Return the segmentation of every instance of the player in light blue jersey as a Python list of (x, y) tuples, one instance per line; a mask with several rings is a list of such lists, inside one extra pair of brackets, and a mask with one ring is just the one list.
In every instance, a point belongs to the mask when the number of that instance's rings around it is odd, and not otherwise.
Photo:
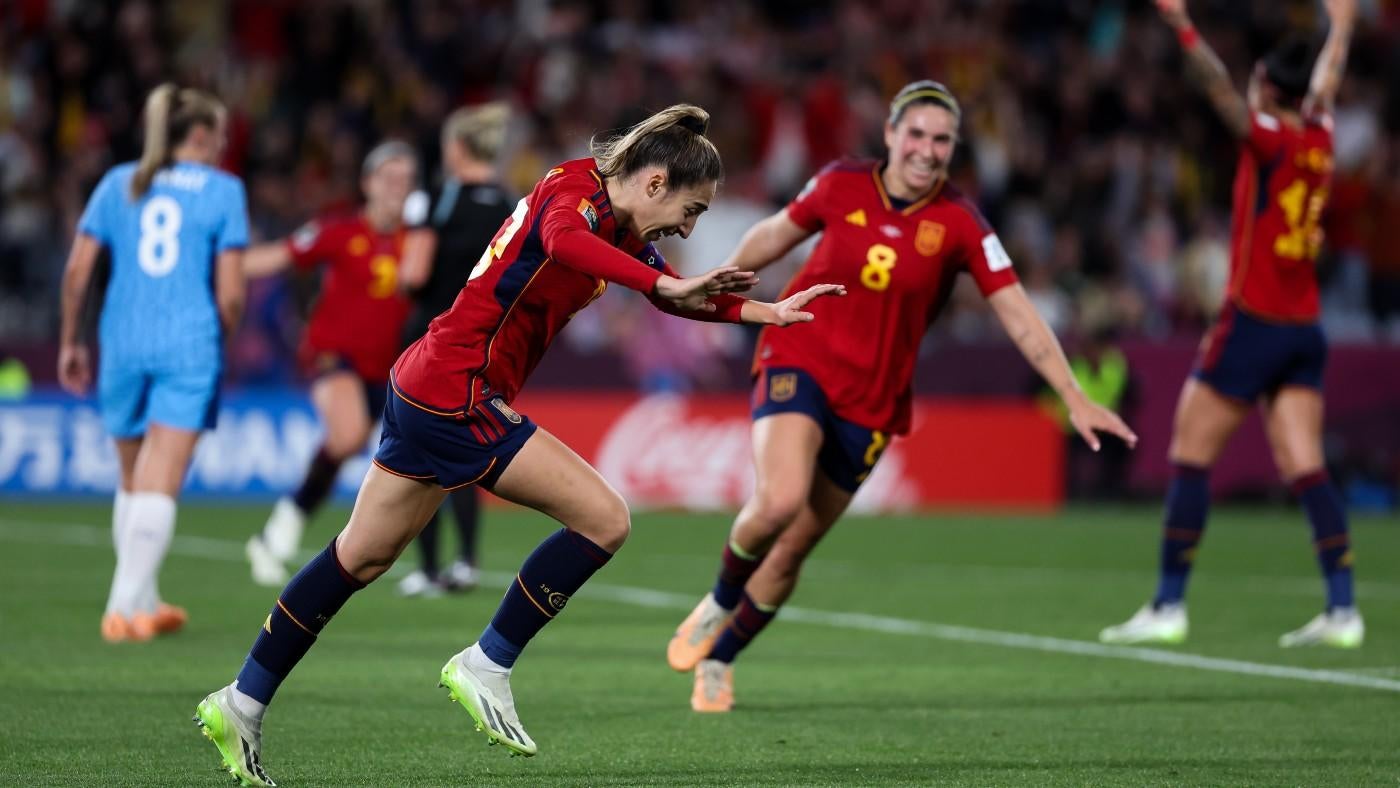
[(92, 360), (79, 330), (83, 305), (96, 260), (104, 247), (110, 252), (111, 274), (99, 323), (98, 397), (104, 424), (116, 443), (122, 471), (114, 505), (113, 538), (118, 560), (100, 632), (108, 642), (139, 641), (182, 627), (186, 611), (160, 601), (156, 578), (173, 534), (176, 502), (200, 432), (214, 425), (222, 363), (222, 343), (240, 319), (246, 294), (240, 259), (248, 240), (245, 191), (240, 179), (214, 168), (225, 145), (225, 108), (210, 94), (167, 84), (154, 89), (145, 106), (145, 141), (141, 160), (112, 167), (95, 189), (80, 220), (63, 279), (61, 344), (57, 371), (63, 388), (77, 395), (87, 394), (92, 378)]

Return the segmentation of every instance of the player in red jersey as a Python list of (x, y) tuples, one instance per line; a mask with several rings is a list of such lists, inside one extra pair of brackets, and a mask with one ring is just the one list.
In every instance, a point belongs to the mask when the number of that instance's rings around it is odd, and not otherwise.
[(678, 671), (696, 670), (692, 707), (698, 711), (728, 711), (732, 705), (732, 661), (771, 619), (795, 587), (802, 562), (846, 508), (892, 438), (909, 431), (913, 373), (919, 343), (960, 273), (969, 273), (1022, 353), (1065, 401), (1075, 428), (1097, 451), (1099, 430), (1135, 442), (1135, 436), (1114, 413), (1090, 402), (1079, 389), (1058, 342), (1029, 301), (998, 238), (973, 204), (946, 180), (957, 137), (961, 108), (946, 87), (934, 81), (907, 84), (893, 99), (885, 132), (886, 160), (842, 160), (824, 167), (786, 208), (748, 230), (727, 264), (756, 272), (819, 231), (822, 239), (788, 289), (829, 281), (845, 285), (850, 295), (813, 305), (818, 321), (783, 332), (763, 332), (756, 351), (752, 434), (757, 479), (755, 491), (737, 517), (725, 548), (717, 584), (680, 626), (668, 648), (668, 662)]
[(1183, 642), (1189, 630), (1183, 594), (1204, 528), (1209, 501), (1208, 472), (1254, 404), (1260, 407), (1278, 471), (1306, 509), (1326, 587), (1327, 609), (1303, 627), (1280, 637), (1280, 646), (1325, 645), (1356, 649), (1364, 639), (1364, 624), (1354, 604), (1351, 553), (1344, 504), (1326, 474), (1322, 445), (1323, 401), (1321, 389), (1327, 347), (1318, 320), (1318, 291), (1314, 268), (1322, 238), (1319, 220), (1327, 201), (1332, 172), (1332, 106), (1343, 73), (1355, 12), (1354, 0), (1325, 0), (1332, 27), (1316, 64), (1303, 41), (1288, 42), (1255, 66), (1246, 97), (1239, 96), (1221, 62), (1199, 37), (1181, 0), (1156, 0), (1166, 22), (1177, 31), (1188, 66), (1241, 146), (1234, 187), (1230, 282), (1219, 318), (1204, 340), (1195, 371), (1181, 391), (1169, 454), (1175, 470), (1167, 495), (1157, 595), (1126, 623), (1104, 629), (1099, 638), (1108, 643)]
[(248, 540), (245, 550), (255, 583), (279, 587), (287, 581), (285, 563), (291, 561), (299, 548), (306, 521), (327, 500), (343, 462), (363, 448), (385, 404), (389, 371), (400, 350), (399, 338), (411, 308), (399, 270), (406, 238), (405, 205), (417, 179), (417, 155), (408, 144), (391, 140), (372, 149), (362, 165), (361, 186), (367, 199), (363, 210), (357, 214), (319, 219), (306, 224), (287, 239), (255, 246), (245, 256), (245, 270), (249, 276), (268, 276), (291, 267), (304, 272), (323, 268), (320, 290), (297, 354), (303, 373), (312, 380), (311, 400), (325, 430), (324, 440), (313, 457), (298, 490), (278, 501), (263, 529)]
[(525, 197), (477, 264), (455, 302), (396, 362), (380, 447), (344, 531), (284, 588), (234, 684), (209, 695), (199, 706), (197, 719), (218, 745), (227, 767), (254, 784), (269, 784), (260, 764), (261, 716), (277, 687), (352, 593), (385, 572), (452, 488), (479, 483), (502, 497), (549, 515), (565, 525), (529, 555), (479, 641), (447, 661), (440, 678), (488, 737), (516, 754), (533, 755), (537, 748), (519, 722), (509, 683), (510, 669), (529, 639), (563, 610), (573, 593), (622, 546), (630, 528), (627, 506), (614, 489), (580, 457), (510, 404), (558, 330), (614, 282), (644, 292), (665, 311), (700, 319), (781, 325), (813, 319), (802, 307), (822, 294), (842, 292), (838, 285), (817, 285), (771, 305), (732, 295), (753, 285), (754, 275), (728, 266), (696, 278), (678, 279), (649, 243), (670, 234), (687, 237), (714, 197), (722, 170), (718, 152), (704, 135), (709, 115), (697, 107), (681, 104), (658, 113), (617, 138), (594, 145), (594, 156), (557, 166)]

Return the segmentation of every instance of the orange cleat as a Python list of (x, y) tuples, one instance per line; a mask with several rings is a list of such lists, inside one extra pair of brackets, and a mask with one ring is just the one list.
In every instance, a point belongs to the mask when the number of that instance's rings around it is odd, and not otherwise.
[(677, 672), (689, 672), (708, 656), (715, 642), (730, 618), (732, 611), (720, 607), (715, 601), (712, 594), (707, 594), (680, 625), (668, 645), (667, 657), (670, 667)]
[(733, 664), (707, 659), (701, 661), (695, 671), (695, 679), (691, 702), (691, 706), (694, 711), (704, 713), (726, 713), (732, 710), (734, 704), (732, 674)]
[(183, 628), (189, 618), (185, 608), (160, 602), (152, 618), (155, 633), (163, 635), (178, 632)]
[(130, 641), (139, 642), (151, 639), (155, 634), (153, 618), (145, 614), (137, 614), (129, 618), (118, 613), (108, 613), (103, 616), (101, 624), (101, 634), (104, 640), (110, 643), (117, 643)]

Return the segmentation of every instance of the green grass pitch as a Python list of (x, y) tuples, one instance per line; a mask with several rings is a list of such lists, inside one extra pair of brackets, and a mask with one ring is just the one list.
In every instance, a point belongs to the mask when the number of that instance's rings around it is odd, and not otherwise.
[[(846, 519), (810, 561), (790, 610), (737, 662), (735, 713), (702, 717), (689, 711), (690, 679), (666, 668), (663, 651), (672, 629), (712, 580), (728, 519), (720, 516), (639, 515), (629, 544), (533, 643), (515, 672), (514, 686), (521, 717), (541, 748), (529, 761), (490, 747), (435, 684), (441, 663), (475, 638), (495, 607), (503, 582), (551, 525), (539, 516), (512, 510), (487, 511), (482, 561), (493, 583), (469, 595), (403, 601), (385, 581), (354, 597), (282, 690), (268, 716), (263, 763), (283, 786), (960, 785), (1400, 785), (1400, 520), (1355, 517), (1359, 599), (1370, 630), (1365, 648), (1355, 652), (1280, 650), (1276, 638), (1319, 611), (1322, 593), (1302, 516), (1296, 510), (1220, 508), (1211, 521), (1191, 591), (1192, 637), (1184, 647), (1113, 654), (1093, 642), (1100, 627), (1125, 619), (1153, 591), (1159, 511), (1144, 507), (1071, 509), (1055, 517), (926, 516)], [(249, 582), (240, 546), (266, 509), (186, 504), (162, 579), (163, 595), (191, 611), (187, 631), (149, 644), (109, 646), (97, 634), (113, 561), (106, 506), (20, 503), (0, 502), (0, 785), (213, 786), (228, 784), (215, 752), (189, 720), (199, 698), (232, 679), (275, 596)], [(330, 539), (346, 512), (335, 508), (318, 517), (307, 546)]]

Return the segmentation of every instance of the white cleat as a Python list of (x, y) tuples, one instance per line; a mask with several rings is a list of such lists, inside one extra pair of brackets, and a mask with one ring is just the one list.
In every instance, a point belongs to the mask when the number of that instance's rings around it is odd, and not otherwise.
[(1280, 637), (1279, 646), (1286, 648), (1321, 645), (1344, 649), (1355, 649), (1360, 647), (1364, 641), (1365, 629), (1363, 619), (1354, 606), (1347, 608), (1336, 608), (1317, 615), (1300, 629), (1287, 633)]
[(1109, 644), (1142, 644), (1146, 643), (1179, 644), (1185, 641), (1189, 627), (1185, 603), (1168, 603), (1160, 605), (1147, 603), (1132, 618), (1122, 624), (1106, 628), (1100, 632), (1099, 641)]
[(274, 555), (265, 543), (261, 534), (254, 534), (245, 545), (245, 555), (249, 563), (253, 580), (258, 586), (282, 588), (288, 580), (288, 573), (284, 563)]
[(502, 744), (514, 755), (534, 756), (538, 749), (521, 724), (514, 706), (508, 673), (473, 669), (469, 661), (470, 648), (456, 655), (445, 664), (441, 671), (440, 686), (448, 688), (451, 699), (463, 706), (474, 720), (476, 730), (486, 732), (489, 744)]
[(400, 580), (395, 589), (400, 596), (429, 598), (443, 596), (443, 590), (441, 586), (421, 570), (416, 570)]
[(261, 723), (242, 714), (231, 700), (229, 687), (225, 687), (205, 697), (198, 705), (194, 720), (204, 734), (218, 749), (224, 768), (243, 786), (257, 786), (275, 788), (275, 784), (263, 768), (260, 761), (261, 741)]
[(306, 526), (306, 516), (291, 498), (283, 497), (278, 500), (262, 531), (263, 542), (274, 557), (284, 563), (292, 562), (301, 546), (302, 537)]
[(457, 559), (441, 577), (441, 586), (448, 591), (469, 591), (475, 589), (480, 583), (479, 571), (466, 560)]

